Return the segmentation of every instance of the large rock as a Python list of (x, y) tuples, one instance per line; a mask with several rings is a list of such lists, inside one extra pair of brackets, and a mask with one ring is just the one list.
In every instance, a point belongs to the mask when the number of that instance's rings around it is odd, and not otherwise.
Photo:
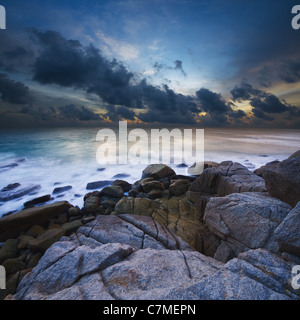
[(113, 180), (102, 180), (104, 181), (99, 181), (89, 182), (86, 187), (87, 190), (91, 190), (100, 189), (104, 187), (112, 184), (113, 182)]
[(23, 204), (25, 208), (33, 206), (37, 204), (39, 204), (47, 202), (51, 199), (51, 195), (49, 193), (48, 195), (40, 196), (42, 197), (35, 198), (31, 200), (26, 202)]
[(84, 204), (83, 211), (88, 213), (92, 213), (96, 211), (100, 204), (100, 198), (98, 196), (94, 195), (87, 197), (84, 202)]
[(250, 171), (245, 167), (238, 163), (234, 163), (230, 161), (226, 161), (215, 167), (205, 169), (201, 175), (191, 184), (187, 196), (191, 201), (195, 202), (200, 196), (209, 194), (212, 195), (216, 194), (222, 196), (224, 196), (232, 193), (251, 192), (265, 192), (266, 190), (264, 180)]
[(50, 300), (112, 300), (116, 299), (129, 300), (151, 300), (155, 299), (162, 300), (237, 299), (299, 299), (299, 293), (291, 287), (291, 271), (293, 264), (265, 250), (251, 250), (224, 264), (190, 249), (188, 245), (162, 226), (154, 222), (151, 218), (131, 215), (122, 215), (118, 216), (98, 216), (96, 220), (77, 230), (77, 234), (70, 237), (65, 237), (51, 246), (46, 252), (32, 272), (26, 274), (18, 286), (15, 299)]
[(156, 200), (152, 200), (145, 198), (140, 198), (124, 197), (115, 205), (115, 211), (120, 214), (134, 214), (152, 217), (155, 221), (171, 230), (196, 249), (199, 249), (201, 246), (199, 242), (200, 238), (200, 230), (202, 223), (200, 222), (193, 205), (185, 198), (181, 198), (173, 197), (169, 199), (163, 198)]
[(43, 252), (47, 250), (52, 244), (60, 239), (66, 232), (66, 230), (62, 228), (54, 228), (56, 229), (51, 229), (43, 233), (39, 236), (37, 238), (33, 239), (28, 242), (28, 247), (33, 251), (39, 251)]
[(279, 242), (280, 250), (287, 252), (300, 257), (300, 200), (293, 210), (290, 211), (290, 212), (275, 231), (275, 239)]
[(18, 184), (18, 186), (17, 187), (9, 188), (9, 186), (8, 186), (0, 191), (0, 201), (2, 201), (4, 202), (19, 198), (23, 196), (31, 193), (40, 189), (41, 187), (40, 185), (36, 185), (32, 184), (24, 186)]
[(153, 299), (165, 291), (182, 286), (187, 286), (208, 276), (213, 276), (223, 264), (190, 249), (188, 245), (174, 234), (154, 222), (151, 218), (131, 215), (121, 215), (117, 216), (98, 216), (95, 221), (77, 230), (77, 235), (69, 238), (64, 238), (52, 245), (46, 252), (32, 272), (24, 277), (18, 287), (16, 297), (18, 299), (96, 299), (100, 300), (107, 299)]
[(21, 232), (25, 232), (31, 227), (35, 225), (44, 225), (49, 219), (54, 218), (68, 210), (71, 206), (68, 202), (64, 201), (51, 204), (33, 208), (29, 208), (18, 212), (12, 215), (0, 218), (0, 241), (4, 241), (9, 238), (16, 238)]
[(300, 156), (298, 151), (291, 156), (287, 159), (278, 163), (271, 165), (266, 166), (262, 173), (268, 192), (273, 196), (278, 198), (288, 203), (294, 207), (300, 200)]
[(202, 167), (201, 163), (198, 163), (197, 166), (195, 162), (192, 166), (190, 166), (187, 171), (189, 175), (200, 175), (205, 169), (215, 167), (219, 165), (218, 163), (211, 161), (205, 161)]
[(204, 215), (204, 221), (210, 232), (220, 238), (227, 245), (221, 244), (223, 246), (216, 252), (215, 257), (226, 261), (242, 252), (252, 249), (260, 248), (264, 248), (277, 253), (279, 249), (278, 243), (274, 237), (274, 232), (290, 211), (291, 207), (287, 204), (264, 193), (248, 192), (250, 193), (242, 193), (232, 194), (225, 197), (219, 197), (211, 198), (206, 207)]
[(0, 249), (0, 264), (1, 264), (7, 259), (14, 258), (17, 256), (18, 246), (18, 240), (16, 239), (10, 239), (6, 240), (2, 247)]
[(121, 198), (124, 194), (124, 192), (121, 186), (116, 185), (112, 185), (104, 188), (100, 191), (99, 195), (102, 196), (102, 195), (115, 198)]
[(291, 271), (294, 264), (264, 249), (250, 250), (241, 254), (236, 258), (227, 263), (217, 272), (212, 276), (206, 278), (187, 288), (181, 288), (171, 289), (170, 292), (160, 297), (161, 299), (174, 300), (180, 299), (189, 300), (299, 300), (299, 290), (295, 290), (291, 285)]
[(144, 169), (142, 173), (142, 179), (146, 178), (151, 177), (156, 180), (158, 180), (162, 178), (171, 176), (176, 174), (175, 171), (168, 166), (164, 164), (151, 164)]
[(176, 196), (181, 195), (186, 193), (190, 186), (190, 181), (186, 179), (181, 179), (179, 180), (173, 180), (171, 184), (170, 183), (169, 191), (170, 195), (174, 195)]

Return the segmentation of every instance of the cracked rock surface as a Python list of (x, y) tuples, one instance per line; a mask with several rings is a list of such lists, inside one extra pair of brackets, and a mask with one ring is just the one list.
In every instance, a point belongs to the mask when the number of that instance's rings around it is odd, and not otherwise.
[(57, 299), (70, 300), (83, 299), (87, 300), (122, 299), (239, 299), (297, 299), (298, 297), (291, 287), (290, 282), (290, 271), (292, 267), (292, 263), (264, 249), (250, 250), (242, 254), (225, 264), (194, 250), (174, 233), (147, 216), (122, 214), (107, 216), (97, 216), (95, 220), (77, 229), (77, 232), (68, 237), (63, 237), (49, 248), (34, 269), (24, 277), (17, 288), (16, 299)]

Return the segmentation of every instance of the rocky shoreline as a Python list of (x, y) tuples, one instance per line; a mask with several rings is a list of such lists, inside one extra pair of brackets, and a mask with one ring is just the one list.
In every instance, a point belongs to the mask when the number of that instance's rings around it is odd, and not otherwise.
[[(285, 160), (270, 163), (252, 172), (241, 164), (228, 161), (220, 163), (209, 162), (205, 164), (205, 170), (199, 175), (188, 176), (178, 175), (168, 165), (158, 164), (149, 165), (142, 173), (141, 179), (132, 184), (120, 179), (109, 181), (97, 181), (86, 184), (88, 192), (84, 197), (84, 204), (82, 208), (75, 207), (65, 201), (40, 205), (50, 200), (49, 195), (33, 200), (24, 210), (0, 218), (0, 264), (5, 267), (7, 276), (6, 289), (0, 291), (0, 298), (25, 300), (30, 299), (68, 300), (113, 299), (219, 299), (223, 300), (254, 299), (266, 300), (273, 299), (300, 299), (300, 289), (293, 288), (291, 271), (294, 265), (300, 265), (300, 150)], [(14, 192), (23, 192), (21, 185), (10, 185), (0, 191), (0, 196), (5, 199), (12, 197)], [(55, 192), (62, 192), (59, 186)]]

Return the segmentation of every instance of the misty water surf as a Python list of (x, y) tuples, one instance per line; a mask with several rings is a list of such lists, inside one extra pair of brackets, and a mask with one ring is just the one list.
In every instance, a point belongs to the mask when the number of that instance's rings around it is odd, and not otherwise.
[[(96, 141), (97, 132), (101, 128), (64, 128), (60, 129), (49, 129), (9, 131), (0, 131), (0, 190), (10, 184), (17, 183), (22, 185), (39, 184), (41, 188), (21, 198), (0, 203), (0, 216), (8, 212), (23, 209), (23, 203), (46, 194), (52, 194), (52, 199), (48, 203), (64, 200), (68, 201), (75, 206), (83, 207), (83, 196), (87, 193), (86, 186), (88, 182), (104, 180), (114, 180), (120, 177), (131, 183), (141, 178), (142, 171), (148, 164), (101, 165), (96, 161), (96, 153), (100, 143)], [(271, 161), (285, 159), (300, 148), (300, 130), (274, 129), (234, 129), (210, 128), (204, 130), (204, 160), (219, 162), (229, 160), (241, 163), (251, 171)], [(187, 167), (177, 167), (178, 163), (170, 164), (177, 174), (187, 174)], [(72, 189), (62, 193), (54, 195), (52, 193), (55, 187), (72, 186)], [(189, 166), (193, 164), (187, 160), (185, 164)]]

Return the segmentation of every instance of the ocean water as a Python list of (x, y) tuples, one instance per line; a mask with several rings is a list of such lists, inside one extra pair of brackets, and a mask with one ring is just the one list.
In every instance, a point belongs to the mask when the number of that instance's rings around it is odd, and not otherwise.
[[(68, 200), (71, 204), (83, 207), (83, 196), (87, 193), (86, 186), (88, 182), (103, 180), (115, 180), (114, 176), (118, 174), (127, 174), (125, 180), (131, 183), (141, 178), (142, 171), (148, 164), (101, 164), (97, 162), (96, 154), (100, 142), (95, 140), (99, 128), (64, 128), (62, 129), (50, 129), (7, 131), (0, 131), (0, 190), (11, 183), (19, 183), (24, 186), (30, 184), (38, 184), (42, 187), (34, 193), (15, 200), (0, 203), (0, 216), (8, 212), (19, 210), (23, 208), (23, 203), (37, 197), (52, 193), (54, 188), (71, 185), (72, 189), (61, 194), (53, 195), (53, 199), (49, 203), (62, 200)], [(234, 129), (210, 128), (204, 130), (204, 160), (218, 162), (229, 160), (238, 162), (253, 170), (273, 160), (283, 160), (296, 151), (300, 149), (300, 130), (248, 129)], [(170, 164), (177, 174), (187, 174), (187, 168), (178, 168), (176, 162)], [(186, 160), (186, 165), (192, 165), (193, 161)]]

